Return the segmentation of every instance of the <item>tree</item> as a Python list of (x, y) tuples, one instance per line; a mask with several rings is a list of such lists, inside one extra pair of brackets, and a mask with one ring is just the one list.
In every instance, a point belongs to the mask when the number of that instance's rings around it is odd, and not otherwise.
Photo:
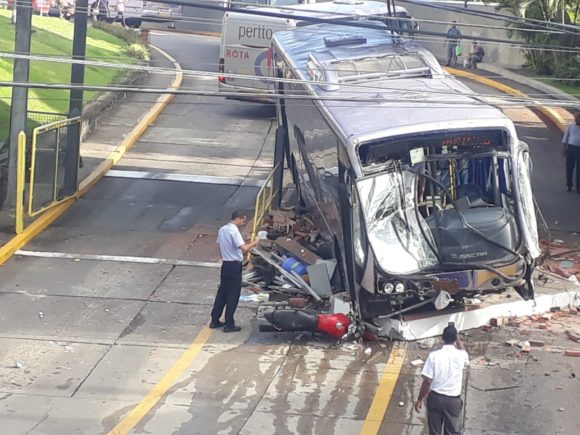
[[(572, 15), (576, 20), (580, 6), (580, 0), (499, 0), (497, 9), (511, 12), (515, 16), (522, 19), (508, 25), (527, 42), (533, 44), (570, 47), (571, 48), (578, 46), (580, 42), (580, 33), (575, 34), (560, 32), (556, 25), (552, 31), (543, 31), (535, 25), (523, 19), (531, 19), (540, 20), (546, 23), (554, 23), (573, 24)], [(580, 59), (567, 52), (560, 52), (548, 49), (536, 49), (531, 48), (523, 50), (528, 66), (539, 74), (558, 75), (580, 79)]]

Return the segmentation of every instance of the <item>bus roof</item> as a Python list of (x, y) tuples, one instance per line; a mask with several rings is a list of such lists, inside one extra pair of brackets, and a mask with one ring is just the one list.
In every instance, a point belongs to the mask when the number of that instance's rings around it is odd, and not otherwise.
[[(388, 15), (389, 9), (385, 3), (377, 1), (345, 0), (337, 0), (329, 2), (291, 5), (278, 7), (249, 7), (243, 8), (249, 11), (268, 12), (289, 15), (295, 15), (298, 17), (306, 17), (325, 18), (329, 19), (347, 16), (358, 16), (362, 17), (376, 15)], [(256, 15), (249, 13), (244, 13), (239, 11), (233, 12), (227, 12), (226, 15), (230, 20), (233, 17), (241, 21), (287, 20), (290, 18), (284, 18), (272, 16)], [(410, 16), (405, 8), (397, 5), (395, 11), (397, 16)]]
[[(468, 88), (443, 70), (433, 55), (420, 44), (395, 37), (385, 30), (349, 27), (338, 25), (323, 24), (275, 33), (273, 40), (276, 47), (301, 80), (313, 80), (312, 71), (322, 69), (325, 73), (321, 85), (310, 83), (305, 85), (311, 95), (329, 99), (317, 101), (345, 140), (365, 141), (383, 137), (455, 128), (469, 128), (502, 127), (514, 134), (513, 124), (499, 109), (481, 100)], [(341, 82), (342, 72), (336, 74), (337, 69), (353, 71), (352, 61), (370, 59), (378, 66), (375, 74), (355, 76)], [(396, 74), (389, 76), (385, 71), (387, 62), (394, 57), (405, 57), (415, 62), (417, 67), (408, 74)], [(329, 77), (333, 80), (334, 85), (328, 87)], [(385, 59), (382, 64), (376, 60)]]

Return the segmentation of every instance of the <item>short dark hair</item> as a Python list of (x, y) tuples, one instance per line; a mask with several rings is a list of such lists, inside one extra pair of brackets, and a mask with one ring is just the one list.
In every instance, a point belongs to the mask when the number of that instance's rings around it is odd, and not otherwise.
[(443, 332), (442, 339), (445, 344), (452, 344), (456, 342), (457, 341), (458, 333), (456, 328), (452, 325), (448, 325), (444, 330)]
[(244, 211), (240, 210), (236, 210), (232, 213), (231, 218), (232, 221), (240, 218), (244, 218), (248, 216), (247, 215)]

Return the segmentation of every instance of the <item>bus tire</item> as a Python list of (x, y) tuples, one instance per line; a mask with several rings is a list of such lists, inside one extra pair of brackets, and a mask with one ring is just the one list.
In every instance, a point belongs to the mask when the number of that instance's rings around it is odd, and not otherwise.
[(140, 27), (142, 23), (142, 19), (138, 18), (126, 18), (125, 21), (126, 25), (131, 28), (138, 28)]

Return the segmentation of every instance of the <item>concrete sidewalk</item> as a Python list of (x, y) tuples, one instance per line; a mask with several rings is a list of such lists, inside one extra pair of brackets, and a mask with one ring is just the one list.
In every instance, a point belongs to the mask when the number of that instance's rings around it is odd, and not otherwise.
[[(79, 184), (89, 176), (100, 164), (106, 160), (119, 144), (131, 131), (155, 103), (159, 96), (158, 94), (150, 94), (128, 93), (125, 98), (118, 102), (111, 111), (100, 117), (97, 126), (82, 143), (80, 153), (83, 160), (83, 166), (79, 171)], [(13, 239), (15, 217), (13, 211), (2, 211), (0, 213), (0, 247)], [(155, 73), (148, 74), (142, 84), (143, 87), (168, 88), (175, 76)], [(157, 67), (173, 68), (174, 64), (156, 50), (151, 50), (151, 58), (150, 65)], [(25, 219), (25, 226), (31, 223), (35, 219)]]

